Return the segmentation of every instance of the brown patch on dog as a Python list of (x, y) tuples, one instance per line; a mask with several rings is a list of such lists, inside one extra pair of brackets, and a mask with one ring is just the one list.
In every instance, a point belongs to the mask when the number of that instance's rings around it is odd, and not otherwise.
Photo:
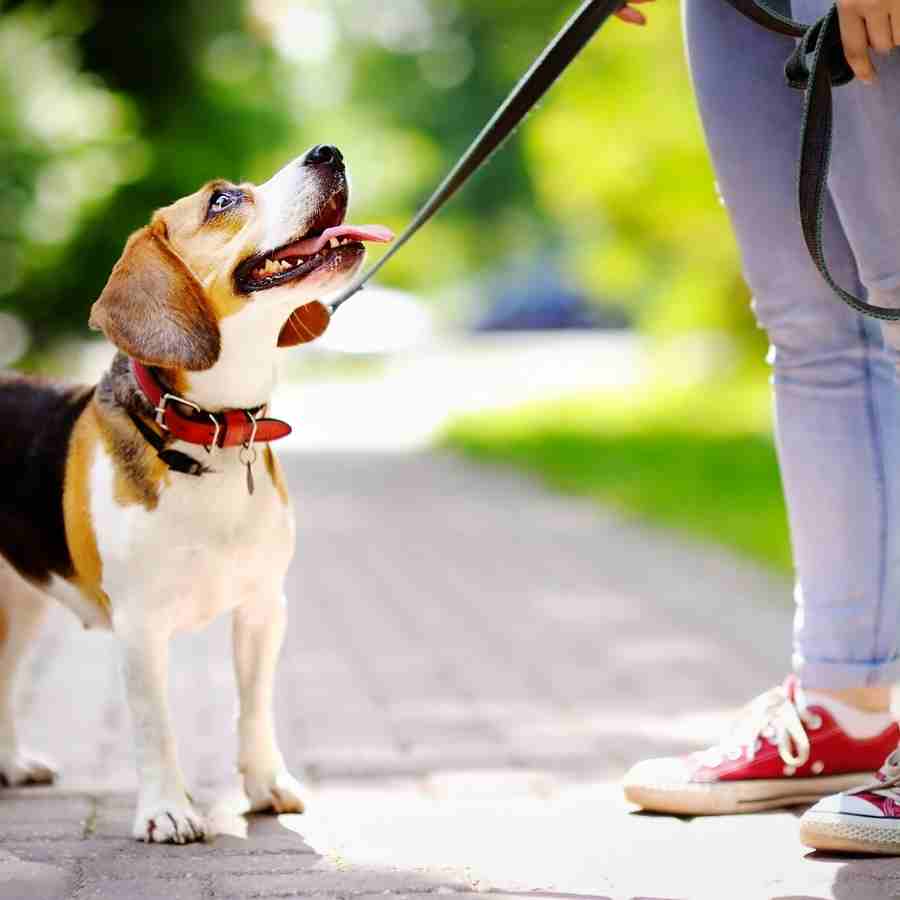
[[(118, 353), (97, 387), (95, 412), (103, 448), (112, 462), (114, 474), (113, 490), (115, 500), (122, 506), (140, 504), (150, 511), (157, 506), (161, 487), (169, 483), (169, 471), (154, 449), (138, 431), (131, 419), (131, 415), (141, 417), (151, 429), (155, 429), (153, 408), (138, 388), (127, 355)], [(173, 370), (165, 373), (165, 387), (170, 392), (182, 393), (184, 372)]]
[(246, 306), (247, 300), (237, 295), (231, 290), (214, 290), (210, 292), (210, 303), (215, 316), (220, 321), (239, 312)]
[(63, 509), (66, 538), (75, 574), (69, 580), (88, 598), (100, 606), (109, 615), (111, 603), (102, 588), (102, 563), (100, 558), (91, 514), (90, 497), (90, 473), (99, 442), (99, 426), (96, 405), (92, 402), (78, 420), (73, 430), (66, 462), (63, 495)]
[(290, 347), (313, 341), (324, 333), (330, 323), (331, 315), (328, 309), (318, 301), (312, 301), (294, 311), (281, 330), (277, 343), (278, 347)]
[(156, 373), (159, 381), (164, 387), (166, 392), (181, 396), (187, 396), (190, 389), (190, 383), (188, 374), (184, 370), (174, 369), (160, 369)]
[(141, 505), (148, 510), (154, 510), (158, 504), (160, 487), (168, 478), (168, 469), (150, 445), (135, 430), (130, 421), (118, 415), (115, 420), (107, 416), (98, 416), (100, 434), (105, 449), (113, 463), (115, 473), (114, 486), (114, 498), (120, 506)]
[[(241, 311), (248, 302), (247, 297), (236, 293), (232, 274), (240, 259), (252, 252), (256, 242), (250, 234), (245, 235), (246, 241), (234, 241), (249, 226), (259, 226), (255, 213), (254, 186), (249, 184), (236, 185), (214, 179), (194, 194), (181, 199), (158, 212), (157, 216), (165, 221), (170, 244), (204, 286), (213, 316), (219, 321)], [(210, 199), (217, 189), (240, 191), (243, 199), (239, 205), (223, 214), (210, 218), (206, 213)]]
[(270, 446), (266, 445), (264, 452), (264, 460), (266, 469), (279, 496), (283, 504), (287, 506), (289, 498), (287, 487), (282, 468)]
[(103, 332), (122, 351), (146, 364), (173, 369), (204, 370), (214, 366), (220, 352), (220, 336), (217, 322), (200, 283), (169, 243), (164, 220), (157, 215), (151, 225), (137, 231), (129, 238), (122, 256), (116, 264), (100, 297), (92, 306), (89, 326)]

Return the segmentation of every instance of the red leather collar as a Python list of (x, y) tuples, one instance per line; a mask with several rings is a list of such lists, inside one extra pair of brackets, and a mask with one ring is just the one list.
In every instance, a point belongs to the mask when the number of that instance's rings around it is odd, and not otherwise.
[(265, 412), (265, 406), (254, 409), (231, 409), (214, 413), (204, 410), (191, 402), (165, 391), (153, 371), (131, 357), (132, 371), (141, 390), (156, 410), (156, 423), (174, 438), (192, 444), (208, 447), (231, 447), (253, 443), (267, 443), (284, 437), (291, 433), (291, 426), (281, 420), (258, 417)]

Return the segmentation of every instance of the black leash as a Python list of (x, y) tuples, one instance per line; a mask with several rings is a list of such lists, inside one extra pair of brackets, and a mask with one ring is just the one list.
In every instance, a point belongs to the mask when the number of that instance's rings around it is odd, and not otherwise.
[(501, 145), (574, 59), (607, 19), (622, 6), (623, 0), (586, 0), (538, 58), (452, 170), (383, 257), (377, 263), (355, 280), (336, 298), (328, 303), (332, 313), (357, 292), (413, 237), (488, 159)]
[[(900, 320), (900, 310), (870, 304), (837, 284), (828, 267), (824, 253), (823, 222), (832, 138), (832, 87), (849, 83), (855, 77), (843, 53), (836, 6), (814, 24), (807, 25), (792, 19), (786, 10), (757, 0), (726, 0), (732, 7), (761, 26), (778, 33), (799, 39), (795, 50), (786, 62), (785, 73), (789, 85), (804, 92), (798, 184), (798, 198), (803, 236), (811, 257), (827, 284), (851, 309), (882, 320)], [(466, 182), (515, 129), (609, 17), (621, 7), (623, 0), (587, 0), (545, 49), (453, 169), (384, 256), (329, 304), (332, 313), (363, 287)]]
[(837, 7), (832, 7), (826, 15), (812, 25), (805, 25), (790, 18), (785, 12), (758, 0), (726, 0), (737, 11), (770, 30), (799, 39), (798, 45), (787, 61), (784, 71), (789, 85), (804, 92), (798, 184), (798, 198), (803, 234), (810, 255), (826, 282), (843, 301), (856, 311), (875, 318), (894, 321), (900, 319), (900, 309), (877, 306), (864, 301), (837, 284), (828, 268), (824, 253), (823, 222), (832, 138), (832, 87), (846, 84), (853, 80), (854, 74), (846, 60), (841, 42)]

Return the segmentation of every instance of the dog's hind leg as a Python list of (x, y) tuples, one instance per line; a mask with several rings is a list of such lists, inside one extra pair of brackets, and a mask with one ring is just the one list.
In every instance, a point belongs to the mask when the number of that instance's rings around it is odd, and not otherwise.
[(275, 670), (286, 627), (286, 605), (283, 595), (273, 593), (249, 601), (235, 610), (233, 622), (234, 660), (240, 698), (239, 731), (239, 769), (243, 776), (244, 788), (253, 811), (273, 810), (278, 813), (298, 813), (303, 811), (302, 786), (288, 771), (276, 741), (272, 705)]
[(25, 753), (19, 745), (15, 720), (15, 693), (18, 673), (24, 653), (38, 631), (46, 611), (48, 600), (43, 594), (21, 578), (9, 564), (0, 558), (0, 784), (11, 786), (53, 782), (56, 772), (47, 762)]

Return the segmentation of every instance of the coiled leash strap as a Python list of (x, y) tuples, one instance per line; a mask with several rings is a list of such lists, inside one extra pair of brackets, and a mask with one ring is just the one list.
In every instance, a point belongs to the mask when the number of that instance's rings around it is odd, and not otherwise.
[(846, 60), (841, 42), (837, 7), (833, 6), (826, 15), (810, 26), (794, 21), (783, 11), (756, 0), (725, 0), (735, 9), (755, 22), (773, 31), (799, 39), (798, 45), (786, 62), (785, 73), (789, 85), (804, 92), (798, 184), (798, 198), (803, 236), (811, 257), (826, 282), (847, 305), (861, 313), (878, 319), (894, 321), (900, 319), (900, 309), (877, 306), (866, 302), (837, 284), (826, 263), (823, 238), (823, 222), (832, 138), (832, 87), (846, 84), (853, 80), (854, 74)]
[(586, 0), (537, 59), (455, 166), (383, 257), (367, 271), (355, 280), (329, 304), (332, 313), (357, 292), (413, 237), (488, 159), (502, 144), (573, 60), (606, 20), (622, 6), (624, 0)]

